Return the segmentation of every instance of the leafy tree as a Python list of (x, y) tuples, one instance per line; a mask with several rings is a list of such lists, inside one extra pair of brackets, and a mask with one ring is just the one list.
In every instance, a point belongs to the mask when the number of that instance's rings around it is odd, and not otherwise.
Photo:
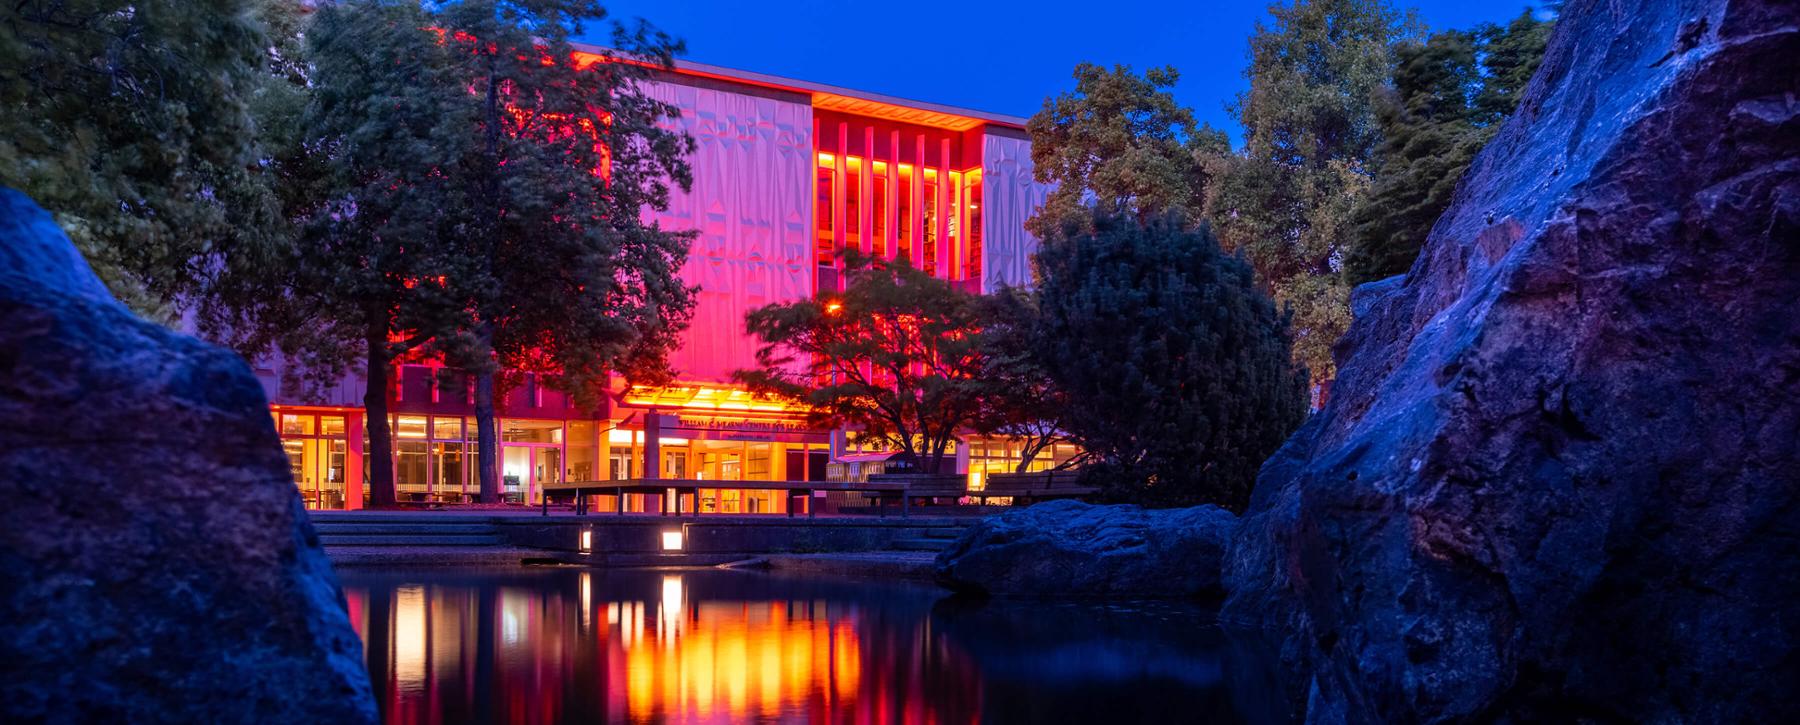
[(1021, 458), (1015, 470), (1021, 472), (1028, 470), (1035, 458), (1055, 444), (1067, 440), (1065, 417), (1069, 409), (1067, 402), (1037, 354), (1039, 326), (1041, 317), (1036, 294), (1022, 289), (1004, 288), (982, 298), (982, 344), (985, 363), (981, 378), (986, 382), (980, 413), (973, 422), (973, 430), (981, 435), (1010, 437), (1021, 443)]
[(842, 295), (822, 295), (813, 299), (768, 305), (747, 313), (747, 329), (763, 342), (757, 353), (758, 369), (737, 371), (733, 377), (755, 390), (796, 400), (807, 406), (814, 425), (855, 427), (864, 437), (916, 457), (926, 471), (939, 471), (951, 439), (974, 424), (982, 408), (985, 363), (980, 333), (982, 304), (978, 296), (912, 267), (908, 261), (880, 262), (863, 257), (852, 250), (846, 253), (847, 284)]
[[(666, 65), (675, 45), (646, 26), (619, 27), (614, 40), (621, 57), (577, 63), (567, 39), (583, 20), (597, 19), (602, 11), (590, 2), (420, 3), (411, 1), (363, 0), (322, 6), (307, 31), (309, 61), (300, 72), (312, 98), (294, 126), (303, 132), (273, 163), (283, 181), (285, 207), (301, 232), (285, 256), (221, 278), (209, 316), (214, 327), (235, 332), (241, 350), (279, 349), (314, 383), (334, 380), (349, 362), (345, 351), (361, 350), (367, 377), (372, 501), (379, 507), (394, 499), (387, 405), (389, 368), (402, 356), (435, 356), (475, 374), (482, 497), (496, 501), (499, 489), (494, 395), (506, 385), (501, 371), (535, 371), (591, 405), (612, 370), (643, 377), (659, 372), (691, 305), (691, 291), (676, 278), (688, 239), (641, 222), (642, 209), (666, 207), (670, 185), (687, 185), (689, 138), (656, 126), (671, 110), (637, 90), (648, 66)], [(291, 105), (272, 96), (271, 107)]]
[(296, 229), (291, 243), (270, 254), (270, 264), (234, 264), (221, 279), (208, 311), (209, 326), (229, 335), (241, 351), (279, 350), (316, 384), (336, 380), (350, 364), (361, 362), (366, 378), (371, 503), (378, 508), (395, 504), (391, 432), (388, 425), (389, 370), (397, 358), (467, 324), (466, 294), (455, 286), (469, 278), (466, 256), (443, 210), (456, 191), (443, 172), (468, 152), (458, 136), (444, 131), (471, 123), (467, 90), (453, 72), (457, 59), (430, 29), (432, 19), (417, 3), (368, 1), (324, 4), (306, 26), (304, 84), (310, 91), (295, 123), (298, 139), (279, 148), (273, 163), (282, 180), (282, 207)]
[(1096, 204), (1116, 213), (1132, 213), (1146, 219), (1173, 210), (1197, 220), (1207, 179), (1195, 159), (1198, 153), (1222, 153), (1230, 148), (1223, 133), (1195, 124), (1191, 110), (1177, 104), (1170, 91), (1179, 78), (1174, 67), (1153, 68), (1141, 77), (1122, 64), (1110, 70), (1084, 62), (1074, 69), (1075, 90), (1047, 99), (1043, 108), (1028, 121), (1036, 180), (1056, 185), (1029, 225), (1040, 237), (1066, 220), (1088, 218), (1087, 207)]
[(1374, 105), (1375, 93), (1387, 84), (1393, 63), (1390, 43), (1413, 34), (1412, 23), (1379, 0), (1297, 0), (1293, 4), (1272, 6), (1273, 25), (1259, 24), (1250, 41), (1249, 90), (1238, 97), (1235, 108), (1246, 135), (1242, 152), (1208, 157), (1201, 165), (1218, 179), (1208, 187), (1205, 211), (1225, 249), (1244, 253), (1274, 297), (1295, 309), (1294, 357), (1321, 381), (1336, 376), (1330, 350), (1348, 324), (1348, 289), (1339, 274), (1352, 211), (1370, 186), (1369, 161), (1380, 139)]
[(669, 232), (642, 222), (642, 210), (667, 208), (671, 185), (686, 189), (692, 180), (686, 157), (695, 148), (692, 138), (658, 125), (679, 109), (649, 97), (639, 86), (653, 67), (667, 68), (681, 45), (646, 25), (613, 25), (613, 50), (600, 62), (578, 62), (568, 39), (586, 23), (602, 20), (606, 12), (592, 0), (469, 0), (438, 5), (433, 19), (455, 61), (449, 80), (465, 92), (467, 126), (441, 129), (465, 153), (443, 171), (452, 197), (443, 201), (468, 263), (457, 289), (468, 293), (469, 326), (435, 343), (450, 361), (474, 374), (482, 501), (497, 501), (499, 490), (495, 396), (501, 371), (536, 371), (591, 406), (614, 371), (652, 378), (666, 373), (666, 356), (691, 313), (692, 291), (677, 279), (692, 234)]
[(53, 214), (114, 294), (140, 313), (169, 322), (176, 298), (193, 293), (221, 256), (279, 230), (281, 221), (263, 169), (251, 107), (264, 78), (265, 17), (274, 6), (251, 0), (15, 0), (0, 12), (0, 163), (0, 183), (28, 193)]
[(1087, 222), (1069, 221), (1049, 231), (1035, 260), (1040, 314), (1037, 357), (1066, 401), (1063, 425), (1090, 458), (1083, 473), (1106, 487), (1112, 497), (1165, 506), (1215, 503), (1237, 509), (1244, 507), (1259, 467), (1305, 416), (1305, 373), (1289, 360), (1288, 318), (1256, 287), (1249, 264), (1223, 252), (1209, 232), (1171, 213), (1142, 224), (1132, 218), (1097, 209)]
[(1505, 26), (1484, 25), (1470, 31), (1448, 31), (1432, 35), (1426, 42), (1403, 42), (1396, 49), (1397, 62), (1392, 89), (1381, 94), (1377, 108), (1383, 140), (1375, 155), (1375, 184), (1353, 215), (1352, 237), (1344, 261), (1344, 278), (1352, 285), (1402, 273), (1409, 268), (1436, 220), (1448, 206), (1459, 180), (1477, 152), (1493, 137), (1541, 59), (1549, 26), (1525, 12)]

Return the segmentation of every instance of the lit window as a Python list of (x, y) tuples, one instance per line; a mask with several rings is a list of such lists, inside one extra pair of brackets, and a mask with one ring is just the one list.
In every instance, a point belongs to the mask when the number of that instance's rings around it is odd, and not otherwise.
[(427, 437), (427, 418), (423, 416), (397, 416), (396, 436), (402, 438), (418, 438), (422, 439)]

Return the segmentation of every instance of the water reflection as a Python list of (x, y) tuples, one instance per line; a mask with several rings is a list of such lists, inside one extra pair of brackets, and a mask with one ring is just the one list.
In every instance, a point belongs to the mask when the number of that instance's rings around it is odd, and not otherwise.
[(863, 581), (789, 578), (751, 572), (534, 570), (488, 571), (341, 571), (353, 623), (362, 637), (383, 714), (387, 722), (686, 722), (793, 721), (849, 723), (1237, 720), (1247, 708), (1226, 671), (1242, 668), (1204, 610), (1171, 605), (1113, 607), (958, 603), (930, 586)]

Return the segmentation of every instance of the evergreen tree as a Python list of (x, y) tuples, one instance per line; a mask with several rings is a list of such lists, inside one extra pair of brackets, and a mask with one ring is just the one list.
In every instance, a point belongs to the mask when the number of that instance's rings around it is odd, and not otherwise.
[(282, 7), (253, 0), (16, 0), (0, 8), (0, 185), (18, 188), (50, 211), (117, 298), (141, 314), (169, 322), (176, 299), (194, 293), (223, 256), (281, 230), (281, 218), (262, 167), (252, 97), (264, 83), (266, 16)]
[(1391, 43), (1412, 33), (1410, 21), (1379, 0), (1296, 0), (1292, 5), (1272, 7), (1273, 25), (1259, 25), (1250, 40), (1249, 90), (1238, 98), (1235, 109), (1246, 136), (1242, 152), (1210, 156), (1202, 164), (1217, 180), (1207, 188), (1206, 214), (1225, 249), (1244, 253), (1276, 300), (1291, 306), (1295, 313), (1294, 356), (1321, 382), (1336, 376), (1330, 350), (1349, 323), (1348, 290), (1339, 273), (1351, 212), (1370, 186), (1370, 159), (1380, 138), (1374, 106), (1374, 94), (1388, 82), (1392, 66)]
[(1377, 107), (1382, 140), (1375, 157), (1375, 183), (1354, 213), (1343, 273), (1348, 284), (1354, 285), (1405, 272), (1410, 267), (1432, 226), (1449, 204), (1461, 176), (1515, 106), (1519, 95), (1541, 58), (1550, 25), (1525, 12), (1505, 26), (1484, 25), (1470, 31), (1448, 31), (1432, 35), (1426, 42), (1403, 42), (1396, 49), (1397, 64), (1391, 89), (1381, 93)]
[(1301, 421), (1305, 413), (1305, 372), (1290, 362), (1288, 319), (1256, 286), (1248, 263), (1222, 252), (1211, 234), (1171, 213), (1146, 222), (1098, 209), (1087, 221), (1069, 220), (1049, 231), (1035, 260), (1040, 325), (1036, 356), (1068, 405), (1061, 422), (1089, 457), (1083, 472), (1117, 498), (1164, 506), (1214, 503), (1241, 510), (1246, 504), (1258, 469)]
[(1055, 186), (1028, 225), (1040, 238), (1067, 219), (1087, 219), (1087, 207), (1096, 204), (1112, 212), (1135, 214), (1145, 219), (1173, 210), (1198, 221), (1206, 179), (1195, 159), (1199, 153), (1220, 154), (1230, 146), (1221, 132), (1195, 124), (1191, 110), (1177, 104), (1170, 91), (1179, 78), (1173, 67), (1153, 68), (1141, 77), (1122, 64), (1110, 70), (1084, 62), (1074, 70), (1075, 90), (1047, 99), (1043, 108), (1028, 121), (1035, 179)]

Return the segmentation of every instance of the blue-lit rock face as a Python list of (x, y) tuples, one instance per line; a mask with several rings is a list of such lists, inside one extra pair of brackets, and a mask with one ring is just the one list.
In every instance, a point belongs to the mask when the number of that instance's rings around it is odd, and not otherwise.
[(1736, 722), (1800, 720), (1800, 256), (1800, 5), (1789, 0), (1579, 0), (1566, 4), (1544, 62), (1517, 112), (1475, 162), (1408, 275), (1359, 288), (1331, 402), (1266, 465), (1226, 566), (1227, 618), (1290, 632), (1288, 646), (1309, 668), (1313, 721), (1553, 720)]
[(0, 438), (0, 663), (0, 722), (373, 722), (377, 718), (357, 639), (347, 619), (332, 571), (305, 517), (258, 383), (237, 356), (138, 319), (114, 301), (49, 216), (18, 192), (0, 188)]
[(1127, 505), (1099, 506), (1072, 501), (1053, 501), (990, 517), (973, 526), (937, 558), (937, 576), (941, 584), (955, 590), (1001, 597), (1090, 598), (1106, 597), (1213, 598), (1219, 597), (1220, 561), (1237, 518), (1222, 508), (1206, 506), (1185, 509), (1149, 510)]

